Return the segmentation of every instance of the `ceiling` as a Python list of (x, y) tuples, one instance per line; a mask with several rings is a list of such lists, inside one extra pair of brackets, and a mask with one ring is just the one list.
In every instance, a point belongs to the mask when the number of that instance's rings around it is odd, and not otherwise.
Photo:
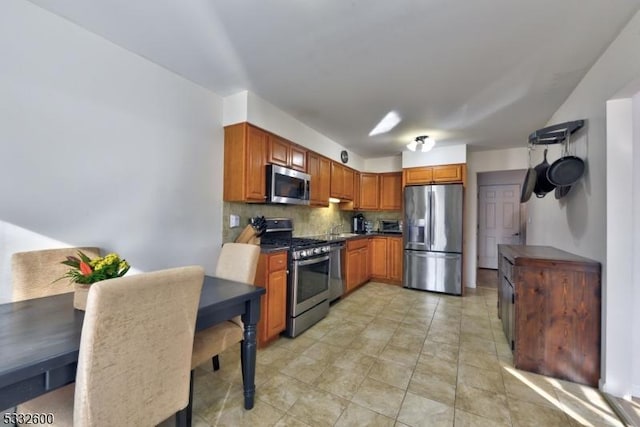
[[(69, 1), (30, 0), (35, 3), (224, 97), (246, 89), (364, 158), (398, 155), (415, 136), (428, 134), (441, 145), (466, 143), (473, 150), (524, 146), (528, 134), (545, 124), (640, 6), (640, 0), (537, 0), (528, 2), (508, 0), (252, 0), (235, 1), (191, 0), (186, 2), (171, 0), (115, 0)], [(370, 137), (369, 132), (390, 111), (395, 111), (403, 120), (390, 132)]]

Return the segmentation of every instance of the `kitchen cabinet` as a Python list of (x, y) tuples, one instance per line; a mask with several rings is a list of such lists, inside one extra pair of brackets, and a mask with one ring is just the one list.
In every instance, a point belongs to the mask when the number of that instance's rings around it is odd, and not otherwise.
[(401, 236), (375, 236), (370, 239), (370, 263), (371, 279), (394, 284), (402, 284), (403, 276), (402, 278), (403, 250), (403, 240)]
[(304, 172), (307, 172), (307, 165), (306, 160), (307, 154), (307, 150), (280, 137), (273, 134), (269, 134), (269, 147), (267, 160), (268, 162)]
[(266, 198), (266, 173), (265, 169), (267, 156), (269, 134), (264, 131), (245, 122), (225, 127), (223, 201), (264, 202)]
[(466, 164), (450, 164), (448, 165), (429, 166), (421, 167), (407, 168), (403, 169), (403, 186), (410, 185), (419, 185), (439, 183), (459, 183), (466, 184)]
[(331, 164), (331, 189), (330, 191), (331, 197), (349, 201), (353, 200), (354, 196), (354, 185), (355, 171), (340, 164), (332, 161)]
[(498, 308), (505, 335), (512, 348), (515, 368), (597, 387), (600, 376), (601, 324), (601, 266), (598, 262), (547, 246), (532, 246), (498, 245), (499, 269)]
[(379, 176), (375, 173), (360, 173), (360, 177), (359, 208), (362, 210), (377, 210), (379, 207)]
[(344, 264), (345, 268), (345, 292), (350, 292), (368, 281), (370, 276), (369, 265), (369, 238), (360, 238), (347, 240), (346, 245)]
[(380, 193), (379, 198), (379, 210), (402, 210), (402, 175), (401, 171), (396, 173), (385, 173), (379, 174)]
[(308, 172), (311, 177), (310, 188), (310, 206), (321, 206), (325, 207), (329, 206), (330, 189), (331, 179), (331, 160), (313, 152), (309, 151), (307, 154), (307, 160)]
[(271, 253), (262, 253), (259, 258), (254, 285), (265, 288), (266, 292), (261, 299), (261, 315), (258, 327), (258, 345), (261, 347), (278, 337), (281, 332), (285, 330), (286, 324), (287, 282), (287, 251), (279, 251)]

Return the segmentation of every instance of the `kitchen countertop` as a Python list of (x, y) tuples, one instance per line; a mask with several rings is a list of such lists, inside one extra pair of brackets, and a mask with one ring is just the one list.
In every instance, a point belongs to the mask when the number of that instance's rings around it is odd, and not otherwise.
[[(370, 233), (361, 234), (351, 233), (343, 233), (331, 235), (326, 234), (307, 236), (299, 236), (304, 237), (326, 240), (330, 243), (335, 242), (344, 242), (348, 240), (354, 240), (364, 238), (380, 236), (401, 238), (404, 236), (400, 233), (378, 232), (374, 232)], [(286, 246), (266, 245), (268, 246), (261, 245), (261, 253), (271, 253), (288, 250), (290, 246)]]

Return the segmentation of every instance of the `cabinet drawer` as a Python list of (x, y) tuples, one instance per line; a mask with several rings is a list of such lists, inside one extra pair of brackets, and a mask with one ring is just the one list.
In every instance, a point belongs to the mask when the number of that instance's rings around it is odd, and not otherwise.
[(364, 248), (368, 246), (368, 239), (366, 238), (361, 238), (363, 239), (348, 240), (346, 245), (348, 251), (353, 250)]
[(502, 257), (501, 267), (502, 275), (511, 283), (513, 283), (513, 265), (507, 258), (503, 257)]
[(287, 263), (287, 252), (271, 255), (269, 258), (269, 271), (274, 271), (286, 269)]

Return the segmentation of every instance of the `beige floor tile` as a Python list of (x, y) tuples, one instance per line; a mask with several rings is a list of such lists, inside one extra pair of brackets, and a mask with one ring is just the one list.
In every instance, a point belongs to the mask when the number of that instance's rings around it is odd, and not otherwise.
[(448, 383), (456, 384), (457, 378), (458, 364), (447, 360), (434, 358), (421, 358), (416, 365), (414, 372), (421, 373), (427, 375), (431, 375)]
[(286, 366), (280, 370), (281, 373), (297, 379), (306, 383), (311, 383), (320, 376), (320, 375), (328, 365), (327, 363), (313, 359), (303, 355), (301, 355), (294, 359)]
[(335, 358), (331, 363), (332, 365), (354, 372), (362, 374), (367, 374), (377, 358), (354, 350), (345, 350)]
[(215, 411), (219, 409), (230, 400), (238, 399), (242, 399), (242, 387), (238, 384), (225, 382), (212, 373), (196, 370), (196, 374), (194, 383), (193, 404), (193, 409), (194, 413), (198, 413), (206, 411)]
[(564, 427), (569, 424), (569, 420), (563, 411), (559, 409), (555, 409), (547, 406), (541, 406), (518, 400), (509, 400), (509, 405), (513, 427), (535, 427), (539, 426), (552, 427)]
[(488, 370), (468, 365), (460, 364), (458, 368), (458, 383), (477, 388), (502, 394), (505, 394), (505, 389), (502, 375), (500, 372), (493, 370)]
[(462, 327), (460, 333), (460, 337), (462, 341), (468, 338), (480, 338), (489, 341), (494, 341), (493, 332), (489, 329), (483, 329), (479, 331), (471, 328), (466, 328)]
[(373, 365), (369, 371), (368, 376), (370, 378), (401, 389), (406, 390), (414, 370), (404, 365), (385, 360), (378, 360)]
[(414, 335), (398, 330), (394, 334), (389, 341), (388, 344), (395, 347), (399, 347), (418, 353), (420, 352), (424, 343), (426, 336)]
[(293, 406), (287, 413), (314, 426), (333, 426), (349, 403), (347, 401), (322, 390), (311, 390), (299, 398)]
[(363, 338), (375, 340), (388, 342), (396, 331), (397, 326), (391, 326), (387, 324), (383, 325), (375, 324), (374, 325), (375, 319), (367, 328), (362, 331), (361, 336)]
[(398, 417), (398, 421), (414, 427), (426, 426), (431, 427), (439, 427), (437, 426), (449, 427), (453, 425), (454, 419), (454, 407), (416, 395), (408, 392), (401, 407)]
[(459, 345), (460, 341), (460, 337), (458, 333), (438, 331), (432, 327), (429, 331), (427, 336), (427, 340), (443, 343), (451, 345)]
[(373, 356), (378, 356), (387, 345), (388, 339), (386, 340), (369, 339), (361, 335), (352, 342), (348, 348), (359, 352)]
[(364, 407), (381, 414), (395, 419), (401, 406), (406, 391), (400, 389), (375, 380), (368, 378), (360, 385), (358, 390), (352, 399), (353, 402)]
[(243, 401), (241, 399), (233, 402), (219, 411), (207, 414), (204, 418), (210, 425), (218, 427), (235, 427), (272, 426), (276, 424), (283, 416), (284, 412), (273, 407), (257, 399), (252, 410), (245, 410)]
[(408, 391), (414, 394), (443, 403), (450, 406), (455, 406), (456, 386), (455, 380), (452, 382), (445, 381), (433, 375), (418, 372), (414, 372), (408, 387)]
[(463, 365), (474, 366), (478, 368), (490, 370), (500, 373), (502, 372), (502, 365), (499, 358), (496, 354), (481, 352), (474, 352), (467, 350), (459, 352), (459, 363)]
[(256, 397), (261, 400), (280, 410), (286, 411), (291, 408), (300, 396), (309, 391), (309, 385), (300, 381), (282, 374), (277, 374), (260, 387), (256, 389)]
[(279, 348), (287, 350), (294, 353), (302, 353), (318, 341), (304, 335), (299, 336), (294, 339), (290, 338), (281, 338)]
[(413, 368), (418, 360), (420, 349), (410, 349), (402, 347), (399, 347), (388, 344), (378, 356), (379, 358), (404, 365), (410, 368)]
[(460, 339), (460, 347), (461, 351), (476, 352), (483, 352), (491, 354), (497, 354), (495, 342), (491, 340), (487, 340), (480, 338), (473, 338), (468, 336)]
[(455, 419), (454, 423), (455, 427), (511, 427), (511, 423), (505, 423), (497, 421), (493, 419), (485, 418), (456, 408), (455, 413)]
[(317, 378), (313, 385), (323, 390), (345, 399), (351, 399), (366, 376), (366, 372), (360, 372), (350, 369), (346, 369), (335, 366), (328, 366), (323, 372), (321, 376)]
[(275, 427), (311, 427), (309, 424), (305, 423), (298, 419), (290, 415), (286, 414), (275, 424)]
[(342, 414), (334, 426), (337, 427), (390, 427), (394, 425), (394, 420), (390, 418), (365, 408), (354, 403), (350, 403), (346, 409)]
[(536, 378), (532, 375), (523, 374), (522, 372), (514, 369), (507, 369), (503, 371), (503, 379), (507, 396), (510, 400), (514, 399), (538, 405), (551, 407), (556, 409), (561, 407), (555, 391), (552, 385)]
[(430, 339), (426, 339), (423, 345), (421, 354), (419, 360), (426, 358), (437, 358), (442, 359), (453, 362), (458, 362), (459, 347), (458, 345), (454, 345), (432, 341)]
[(557, 389), (556, 391), (562, 410), (572, 419), (580, 424), (602, 426), (621, 426), (623, 425), (619, 419), (597, 390), (585, 387), (581, 390), (579, 385), (573, 385), (573, 387)]
[(301, 354), (316, 360), (323, 361), (328, 363), (332, 361), (338, 355), (344, 351), (344, 348), (336, 346), (320, 341), (315, 343)]
[(498, 421), (504, 423), (509, 423), (511, 422), (509, 409), (505, 395), (467, 386), (463, 384), (457, 385), (456, 400), (456, 409), (460, 409), (473, 414)]

